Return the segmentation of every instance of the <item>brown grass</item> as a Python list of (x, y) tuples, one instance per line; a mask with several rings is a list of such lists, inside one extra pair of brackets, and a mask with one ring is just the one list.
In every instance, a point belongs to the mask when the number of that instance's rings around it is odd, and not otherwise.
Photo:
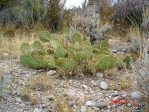
[(33, 76), (29, 79), (29, 85), (28, 86), (30, 89), (43, 91), (48, 90), (51, 86), (51, 82), (52, 78), (51, 80), (50, 76), (42, 74), (41, 75), (37, 75)]
[(35, 34), (33, 33), (29, 35), (21, 34), (16, 34), (15, 37), (9, 38), (11, 37), (3, 37), (5, 36), (0, 37), (0, 57), (5, 57), (5, 55), (3, 54), (8, 53), (9, 55), (9, 57), (13, 57), (15, 58), (20, 56), (21, 54), (20, 47), (23, 42), (32, 43), (33, 43), (33, 42), (35, 39)]
[(68, 103), (61, 98), (59, 97), (57, 97), (57, 101), (56, 104), (57, 102), (57, 106), (56, 109), (57, 107), (57, 112), (72, 112), (71, 108)]

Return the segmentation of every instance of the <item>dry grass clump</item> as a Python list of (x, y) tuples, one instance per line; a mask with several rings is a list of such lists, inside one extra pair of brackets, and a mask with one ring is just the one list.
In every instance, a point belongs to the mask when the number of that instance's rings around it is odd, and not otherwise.
[(120, 87), (121, 89), (125, 89), (130, 88), (132, 84), (132, 80), (131, 80), (130, 76), (124, 76), (120, 77), (120, 81), (119, 79), (120, 83)]
[(30, 103), (34, 105), (38, 103), (38, 99), (34, 96), (32, 94), (32, 90), (26, 86), (21, 90), (21, 98), (25, 101), (27, 101), (32, 102)]
[(33, 104), (37, 104), (38, 102), (38, 98), (36, 98), (33, 94), (36, 90), (39, 91), (44, 91), (48, 90), (51, 86), (51, 81), (50, 76), (46, 75), (39, 75), (41, 76), (37, 75), (35, 76), (31, 76), (28, 81), (28, 84), (24, 87), (22, 88), (21, 92), (21, 96), (23, 100), (31, 102)]
[(56, 106), (57, 112), (73, 112), (71, 109), (71, 108), (68, 103), (61, 98), (59, 97), (57, 97), (56, 101), (57, 105)]
[(109, 77), (115, 76), (114, 75), (116, 71), (116, 68), (112, 68), (112, 69), (105, 70), (104, 73)]
[(21, 54), (20, 47), (23, 42), (25, 42), (32, 43), (35, 39), (35, 34), (27, 35), (23, 34), (19, 34), (19, 33), (15, 35), (16, 36), (12, 38), (8, 37), (0, 36), (0, 55), (1, 57), (5, 57), (4, 53), (5, 54), (8, 53), (9, 57), (13, 57), (15, 58), (20, 56)]
[(29, 80), (28, 88), (29, 87), (31, 89), (40, 91), (44, 91), (48, 90), (51, 86), (51, 81), (50, 76), (46, 75), (42, 75), (38, 76), (39, 75), (35, 76), (32, 76)]

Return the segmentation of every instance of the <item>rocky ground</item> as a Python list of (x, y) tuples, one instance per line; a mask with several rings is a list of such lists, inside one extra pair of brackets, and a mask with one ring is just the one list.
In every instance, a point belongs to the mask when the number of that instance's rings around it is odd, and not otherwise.
[[(126, 85), (126, 88), (122, 89), (122, 82), (116, 82), (117, 78), (116, 77), (122, 77), (122, 74), (116, 73), (117, 75), (115, 78), (105, 78), (103, 73), (97, 73), (95, 77), (88, 76), (76, 77), (67, 79), (56, 77), (54, 77), (55, 71), (51, 71), (33, 70), (25, 68), (19, 63), (19, 60), (0, 60), (0, 64), (1, 84), (0, 88), (1, 93), (0, 108), (0, 112), (70, 112), (71, 109), (74, 112), (114, 112), (118, 109), (125, 109), (126, 112), (135, 108), (136, 109), (144, 108), (144, 103), (138, 103), (140, 97), (140, 93), (136, 91), (132, 92), (132, 89)], [(28, 95), (30, 95), (30, 100), (27, 100), (28, 96), (24, 96), (27, 97), (25, 100), (23, 94), (27, 94), (27, 90), (22, 93), (25, 87), (28, 87), (29, 83), (29, 77), (33, 76), (38, 77), (34, 85), (35, 87), (31, 89), (28, 89)], [(40, 82), (40, 77), (45, 75), (49, 77), (49, 83), (45, 81), (41, 82), (43, 84), (47, 84), (46, 87), (38, 85), (38, 82)]]

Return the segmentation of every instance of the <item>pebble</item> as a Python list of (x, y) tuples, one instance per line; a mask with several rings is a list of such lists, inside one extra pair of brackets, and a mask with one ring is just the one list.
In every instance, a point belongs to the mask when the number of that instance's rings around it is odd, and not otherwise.
[(47, 98), (51, 101), (52, 101), (56, 98), (52, 95), (51, 95)]
[(51, 71), (47, 72), (47, 75), (51, 75), (50, 76), (57, 73), (56, 72), (55, 70), (49, 70)]
[(131, 98), (134, 99), (140, 99), (141, 97), (141, 93), (138, 91), (135, 91), (131, 92)]
[(21, 102), (21, 98), (17, 97), (16, 100), (16, 102)]
[(96, 108), (97, 106), (100, 110), (101, 109), (107, 108), (107, 103), (105, 102), (97, 102), (96, 104)]
[(102, 81), (100, 84), (100, 88), (104, 90), (107, 90), (108, 88), (108, 84), (106, 82)]
[(86, 91), (88, 88), (88, 86), (86, 85), (82, 85), (82, 86)]
[(84, 104), (87, 106), (95, 106), (95, 103), (91, 101), (88, 101)]
[(81, 106), (81, 112), (86, 112), (87, 111), (86, 106)]
[(118, 100), (122, 98), (119, 96), (117, 96), (112, 99), (114, 100)]
[(103, 78), (104, 74), (103, 76), (103, 73), (97, 72), (96, 75), (97, 78)]
[(110, 95), (113, 97), (115, 97), (119, 95), (120, 94), (116, 91), (115, 91)]

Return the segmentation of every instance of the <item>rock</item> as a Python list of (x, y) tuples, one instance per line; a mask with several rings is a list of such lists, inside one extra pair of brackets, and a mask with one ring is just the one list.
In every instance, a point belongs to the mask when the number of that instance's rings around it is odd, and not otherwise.
[(42, 109), (35, 108), (35, 112), (42, 112)]
[(103, 74), (99, 72), (97, 72), (96, 75), (97, 78), (103, 78)]
[(105, 90), (108, 89), (108, 86), (106, 82), (102, 81), (100, 84), (100, 88)]
[(131, 98), (134, 99), (140, 99), (141, 97), (141, 93), (138, 91), (135, 91), (131, 92)]
[(112, 50), (113, 53), (117, 53), (117, 50)]
[(76, 96), (76, 92), (75, 89), (71, 89), (67, 90), (64, 94), (64, 95), (72, 97)]
[(68, 103), (70, 106), (70, 107), (74, 107), (76, 104), (76, 103), (75, 100), (71, 101)]
[(86, 106), (81, 106), (81, 112), (86, 112), (87, 111)]
[(117, 96), (112, 99), (114, 100), (118, 100), (122, 98), (119, 96)]
[(96, 105), (96, 107), (100, 108), (98, 109), (103, 109), (107, 108), (107, 103), (105, 102), (97, 102)]
[(119, 95), (120, 94), (116, 91), (115, 91), (110, 95), (113, 97), (115, 97)]
[(82, 85), (82, 86), (86, 91), (88, 88), (88, 86), (86, 85)]
[(16, 100), (16, 102), (21, 102), (21, 98), (17, 97)]
[(52, 95), (51, 95), (47, 98), (51, 101), (52, 101), (56, 98)]
[(87, 106), (95, 106), (95, 103), (91, 101), (88, 101), (84, 104)]
[(49, 70), (51, 71), (47, 72), (47, 75), (51, 75), (50, 76), (57, 73), (56, 72), (55, 70)]

